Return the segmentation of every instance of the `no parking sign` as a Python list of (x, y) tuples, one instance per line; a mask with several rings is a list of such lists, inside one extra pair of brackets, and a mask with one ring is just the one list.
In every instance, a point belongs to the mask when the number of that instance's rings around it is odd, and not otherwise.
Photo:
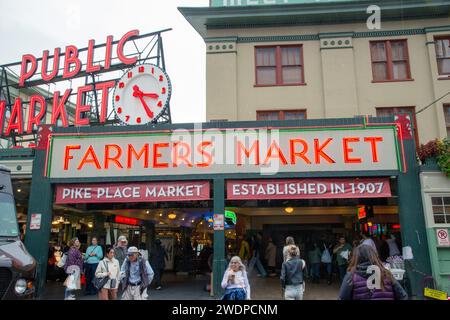
[(449, 236), (448, 229), (436, 229), (436, 233), (439, 247), (440, 246), (450, 246), (450, 241)]

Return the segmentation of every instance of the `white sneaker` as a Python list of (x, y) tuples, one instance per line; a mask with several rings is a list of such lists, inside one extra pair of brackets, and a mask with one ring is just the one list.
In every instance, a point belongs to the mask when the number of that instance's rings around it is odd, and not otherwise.
[(162, 288), (163, 287), (160, 286), (156, 287), (156, 290), (161, 290)]

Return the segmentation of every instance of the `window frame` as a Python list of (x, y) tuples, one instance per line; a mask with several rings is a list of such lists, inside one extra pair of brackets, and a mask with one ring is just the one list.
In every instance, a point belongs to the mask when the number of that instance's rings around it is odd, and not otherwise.
[[(276, 45), (254, 46), (254, 60), (255, 80), (254, 87), (261, 87), (296, 86), (302, 86), (307, 85), (305, 81), (304, 63), (303, 44), (291, 44), (287, 45)], [(300, 48), (300, 65), (296, 65), (301, 67), (301, 78), (302, 82), (296, 83), (286, 83), (286, 84), (282, 82), (282, 71), (283, 67), (282, 62), (282, 53), (281, 55), (282, 48)], [(275, 48), (275, 84), (258, 84), (258, 68), (263, 66), (257, 66), (257, 50), (264, 48)]]
[[(409, 52), (408, 43), (408, 39), (390, 39), (388, 40), (379, 40), (369, 41), (369, 47), (371, 63), (372, 75), (372, 83), (397, 82), (410, 81), (414, 81), (411, 74), (411, 70)], [(406, 65), (407, 77), (404, 79), (393, 79), (393, 61), (391, 43), (394, 42), (404, 42), (405, 46), (406, 58), (405, 56)], [(387, 70), (387, 79), (381, 80), (375, 80), (374, 66), (374, 62), (376, 63), (373, 58), (372, 49), (372, 44), (376, 43), (385, 43)]]
[(393, 110), (393, 114), (397, 113), (404, 112), (404, 109), (403, 111), (398, 109), (402, 109), (406, 108), (411, 109), (410, 113), (411, 112), (413, 116), (414, 136), (416, 147), (416, 148), (419, 147), (419, 137), (418, 132), (417, 119), (415, 115), (416, 109), (415, 111), (416, 107), (414, 106), (388, 106), (384, 107), (376, 107), (376, 116), (378, 116), (378, 110), (388, 109), (392, 109)]
[[(446, 129), (447, 133), (450, 129), (450, 122), (448, 123), (447, 124), (446, 113), (446, 109), (449, 109), (450, 111), (450, 104), (448, 104), (444, 103), (443, 105), (444, 119), (446, 127)], [(448, 136), (447, 134), (447, 138), (450, 138), (449, 134)]]
[(441, 59), (449, 59), (450, 61), (450, 57), (446, 58), (438, 58), (436, 50), (436, 42), (440, 40), (448, 40), (450, 44), (450, 35), (445, 35), (447, 36), (436, 36), (434, 37), (435, 45), (435, 52), (436, 62), (437, 66), (438, 76), (446, 76), (450, 77), (450, 72), (446, 73), (441, 73), (441, 69), (440, 71), (438, 60)]
[[(442, 193), (440, 192), (436, 193), (432, 192), (434, 193), (427, 193), (426, 202), (425, 204), (427, 213), (428, 223), (429, 226), (435, 228), (446, 228), (450, 227), (450, 220), (449, 222), (441, 223), (436, 223), (435, 220), (435, 216), (433, 211), (433, 207), (432, 198), (440, 198), (449, 197), (450, 195), (449, 193)], [(444, 213), (444, 218), (447, 222), (447, 220), (445, 216), (449, 214)], [(442, 205), (445, 207), (445, 204)]]
[[(299, 112), (304, 114), (304, 119), (296, 119), (299, 120), (306, 120), (307, 118), (307, 109), (272, 109), (270, 110), (257, 110), (256, 113), (256, 120), (259, 121), (284, 121), (285, 119), (285, 113), (288, 112)], [(278, 119), (276, 120), (268, 120), (260, 119), (260, 115), (264, 113), (274, 113), (277, 112), (278, 114)], [(289, 121), (293, 121), (291, 120), (286, 120)]]

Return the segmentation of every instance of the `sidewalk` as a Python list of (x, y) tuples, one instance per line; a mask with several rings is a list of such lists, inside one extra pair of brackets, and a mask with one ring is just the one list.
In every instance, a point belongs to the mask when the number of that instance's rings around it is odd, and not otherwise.
[[(203, 290), (210, 279), (204, 275), (195, 276), (178, 276), (172, 273), (164, 274), (162, 282), (163, 286), (162, 290), (157, 291), (151, 288), (148, 292), (150, 300), (210, 300), (215, 298), (209, 296), (209, 292)], [(251, 296), (252, 300), (282, 300), (281, 289), (279, 278), (264, 278), (252, 277), (249, 279), (251, 287)], [(339, 284), (336, 282), (328, 286), (323, 279), (321, 284), (313, 284), (307, 281), (304, 300), (336, 300), (339, 292)], [(64, 288), (61, 283), (48, 282), (43, 300), (60, 300), (64, 299)], [(77, 299), (82, 300), (97, 300), (97, 296), (80, 296), (80, 290), (77, 295)]]

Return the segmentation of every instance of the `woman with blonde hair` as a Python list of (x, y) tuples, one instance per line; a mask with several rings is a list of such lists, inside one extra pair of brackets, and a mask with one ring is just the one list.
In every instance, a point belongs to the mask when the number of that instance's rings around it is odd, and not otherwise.
[(287, 261), (289, 257), (288, 253), (288, 249), (290, 247), (288, 246), (295, 245), (294, 237), (288, 236), (285, 241), (286, 241), (285, 245), (283, 249), (283, 261)]
[(305, 290), (303, 270), (306, 264), (304, 260), (300, 259), (300, 252), (298, 247), (294, 245), (288, 245), (287, 252), (289, 257), (282, 265), (282, 269), (280, 278), (283, 290), (284, 290), (284, 296), (285, 300), (303, 300), (303, 295)]
[(231, 259), (227, 269), (226, 270), (222, 282), (222, 288), (226, 290), (221, 300), (250, 300), (250, 287), (245, 266), (239, 256), (235, 256), (231, 258)]

